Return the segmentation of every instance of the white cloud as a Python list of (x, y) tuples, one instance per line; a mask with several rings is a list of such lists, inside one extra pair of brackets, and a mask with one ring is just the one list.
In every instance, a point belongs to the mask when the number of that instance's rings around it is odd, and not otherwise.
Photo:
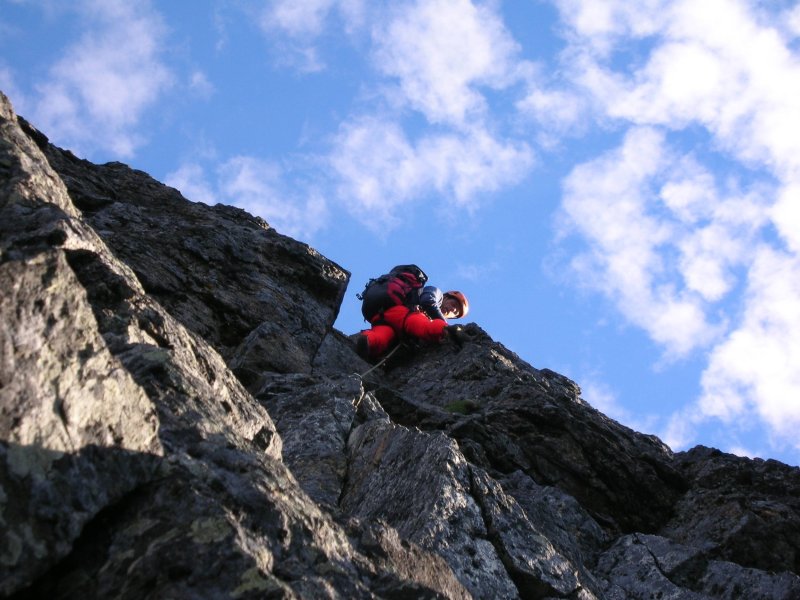
[(18, 114), (28, 114), (28, 98), (17, 84), (14, 72), (0, 61), (0, 90), (9, 98)]
[(727, 453), (733, 454), (740, 457), (753, 458), (760, 457), (761, 453), (752, 450), (743, 446), (739, 445), (733, 445), (727, 449)]
[(414, 144), (398, 124), (372, 118), (365, 118), (342, 126), (330, 156), (331, 165), (339, 181), (338, 195), (356, 217), (377, 231), (397, 225), (399, 209), (435, 192), (442, 196), (446, 204), (459, 209), (471, 209), (476, 206), (481, 195), (518, 181), (528, 172), (533, 160), (532, 151), (524, 144), (497, 140), (481, 129), (456, 133), (445, 133), (423, 136)]
[(692, 407), (686, 407), (673, 414), (670, 418), (664, 431), (658, 435), (672, 450), (683, 450), (693, 445), (697, 435), (697, 421), (698, 423), (697, 411)]
[(61, 144), (81, 148), (104, 148), (122, 157), (130, 157), (143, 140), (143, 135), (136, 129), (147, 107), (152, 106), (171, 81), (170, 73), (159, 58), (164, 29), (159, 17), (141, 3), (134, 5), (120, 0), (110, 1), (88, 0), (79, 4), (84, 33), (79, 40), (65, 50), (61, 59), (51, 68), (49, 78), (38, 87), (40, 98), (34, 112), (35, 123)]
[(377, 229), (386, 226), (390, 227), (397, 224), (398, 220), (394, 213), (397, 208), (413, 199), (423, 186), (426, 175), (421, 169), (414, 150), (402, 130), (397, 124), (380, 121), (376, 119), (364, 119), (359, 122), (344, 125), (341, 129), (330, 156), (332, 166), (341, 181), (338, 195), (355, 215), (361, 215), (361, 220)]
[(700, 220), (708, 217), (711, 211), (718, 202), (716, 195), (715, 183), (711, 174), (690, 161), (686, 161), (681, 165), (682, 177), (678, 180), (668, 182), (662, 187), (660, 195), (661, 199), (680, 221), (690, 224), (696, 223)]
[(312, 189), (302, 195), (290, 181), (288, 176), (277, 164), (247, 156), (239, 156), (228, 160), (219, 167), (218, 174), (218, 186), (221, 202), (232, 204), (263, 218), (277, 230), (284, 234), (302, 239), (312, 236), (326, 224), (328, 215), (327, 203), (322, 195)]
[(483, 86), (502, 90), (516, 80), (520, 66), (516, 58), (519, 47), (505, 29), (501, 20), (489, 7), (466, 0), (419, 0), (410, 4), (401, 6), (387, 23), (376, 28), (373, 36), (376, 47), (376, 62), (383, 73), (398, 79), (402, 101), (424, 114), (430, 122), (459, 125), (485, 111), (486, 98), (476, 89)]
[(565, 182), (562, 208), (566, 230), (580, 232), (590, 249), (576, 257), (572, 263), (586, 285), (599, 290), (612, 300), (625, 318), (646, 331), (654, 341), (665, 347), (669, 357), (678, 357), (714, 342), (728, 323), (717, 318), (718, 303), (732, 291), (739, 280), (739, 272), (752, 261), (751, 248), (768, 218), (768, 209), (761, 195), (753, 191), (744, 193), (735, 188), (720, 190), (714, 177), (690, 156), (682, 157), (668, 147), (663, 134), (651, 128), (634, 128), (627, 134), (621, 147), (574, 169)]
[(725, 197), (721, 197), (711, 174), (691, 161), (683, 160), (673, 176), (677, 178), (667, 182), (661, 189), (660, 198), (682, 225), (683, 234), (674, 242), (680, 253), (680, 269), (687, 289), (699, 294), (704, 301), (711, 303), (719, 301), (730, 292), (737, 282), (734, 271), (739, 266), (749, 263), (753, 243), (758, 237), (758, 232), (768, 223), (769, 213), (765, 199), (769, 194), (752, 191), (746, 194), (730, 189)]
[(777, 196), (777, 200), (772, 209), (771, 214), (772, 220), (785, 242), (795, 255), (800, 254), (800, 178), (785, 183)]
[[(435, 204), (446, 209), (473, 210), (485, 194), (518, 182), (533, 164), (533, 153), (527, 144), (501, 137), (482, 117), (488, 104), (482, 89), (500, 89), (519, 81), (526, 66), (515, 57), (519, 49), (492, 8), (465, 0), (432, 0), (394, 3), (388, 10), (370, 10), (362, 0), (314, 0), (302, 3), (272, 1), (263, 12), (262, 27), (283, 37), (274, 44), (288, 43), (295, 58), (300, 57), (306, 71), (323, 68), (318, 41), (338, 16), (348, 32), (371, 31), (369, 52), (380, 78), (362, 91), (362, 97), (373, 97), (380, 92), (389, 102), (388, 113), (379, 114), (373, 105), (345, 120), (334, 138), (328, 159), (340, 199), (353, 215), (375, 231), (384, 231), (400, 223), (403, 208), (435, 194), (443, 198)], [(420, 112), (427, 121), (443, 125), (438, 131), (412, 136), (407, 108)]]
[[(743, 0), (722, 0), (637, 3), (635, 9), (620, 0), (571, 0), (559, 3), (563, 17), (570, 26), (568, 64), (573, 83), (584, 87), (604, 115), (637, 124), (662, 125), (675, 130), (699, 124), (711, 133), (717, 146), (747, 164), (767, 168), (781, 179), (797, 179), (800, 168), (800, 137), (794, 133), (800, 129), (800, 105), (795, 100), (800, 94), (800, 57), (791, 49), (792, 39), (786, 39), (784, 15), (778, 14), (768, 23), (766, 13), (756, 12)], [(634, 66), (626, 73), (616, 68), (614, 50), (627, 51), (632, 44), (646, 39), (653, 49), (638, 62), (626, 56), (625, 62)], [(590, 26), (583, 13), (601, 10), (615, 17), (602, 26)]]
[[(678, 215), (685, 217), (687, 199), (675, 200), (677, 188), (681, 188), (681, 170), (674, 174), (669, 172), (681, 164), (666, 148), (663, 136), (654, 130), (645, 128), (630, 131), (620, 148), (591, 162), (576, 167), (565, 182), (563, 208), (566, 223), (584, 236), (591, 248), (572, 262), (587, 285), (598, 289), (615, 302), (621, 313), (629, 320), (643, 329), (672, 355), (680, 356), (708, 343), (718, 334), (718, 326), (707, 317), (702, 297), (696, 293), (695, 271), (713, 268), (720, 278), (726, 276), (727, 263), (715, 254), (717, 246), (702, 244), (702, 233), (686, 229), (669, 211), (671, 203), (678, 208)], [(731, 237), (723, 222), (717, 224), (713, 233), (725, 242)], [(670, 261), (669, 256), (683, 242), (683, 262)], [(669, 201), (665, 203), (658, 193), (659, 181)], [(740, 257), (734, 255), (729, 261), (734, 262)]]
[[(742, 68), (742, 56), (729, 56), (693, 41), (666, 45), (655, 53), (637, 85), (623, 88), (610, 99), (609, 113), (640, 123), (658, 123), (677, 128), (696, 121), (709, 128), (723, 146), (745, 161), (757, 161), (765, 163), (779, 173), (795, 171), (800, 163), (796, 153), (800, 151), (800, 141), (791, 132), (800, 127), (800, 108), (789, 99), (800, 93), (800, 68), (794, 65), (776, 68), (771, 77), (756, 73), (757, 65), (748, 70)], [(776, 57), (765, 57), (761, 71), (771, 71), (766, 66)]]
[(183, 165), (177, 170), (168, 174), (165, 178), (166, 184), (179, 190), (186, 199), (195, 202), (201, 202), (206, 204), (213, 205), (217, 203), (216, 196), (211, 186), (208, 181), (203, 169), (200, 165), (193, 163), (189, 163)]
[(797, 433), (800, 428), (800, 338), (797, 334), (800, 329), (800, 261), (798, 257), (763, 246), (758, 250), (750, 273), (744, 320), (724, 342), (714, 349), (702, 380), (703, 390), (700, 406), (704, 415), (721, 419), (729, 422), (755, 412), (777, 435), (800, 449)]
[[(523, 114), (533, 119), (544, 131), (539, 134), (552, 131), (559, 135), (563, 135), (571, 132), (576, 133), (583, 129), (584, 117), (588, 110), (586, 97), (577, 93), (563, 89), (550, 89), (542, 84), (532, 82), (531, 89), (525, 97), (517, 103), (516, 108)], [(552, 137), (548, 135), (543, 140), (543, 145), (550, 145), (547, 141)]]
[(295, 37), (305, 36), (314, 37), (321, 33), (329, 12), (337, 4), (336, 0), (306, 0), (302, 2), (291, 0), (276, 0), (268, 5), (263, 14), (263, 26), (269, 29), (274, 28), (282, 29), (289, 35)]
[(798, 5), (786, 11), (785, 16), (782, 20), (786, 25), (790, 35), (792, 35), (800, 37), (800, 5)]
[(321, 35), (324, 30), (331, 13), (337, 11), (343, 19), (348, 29), (358, 27), (363, 23), (365, 10), (364, 0), (305, 0), (301, 2), (294, 0), (272, 0), (265, 8), (262, 14), (262, 27), (269, 31), (277, 29), (292, 37), (297, 38), (313, 39)]
[(443, 194), (459, 208), (473, 208), (480, 193), (494, 191), (518, 181), (527, 173), (533, 162), (533, 153), (526, 144), (509, 140), (498, 140), (485, 129), (477, 128), (457, 134), (432, 135), (422, 138), (418, 146), (420, 169), (427, 170), (437, 192)]
[[(650, 197), (636, 221), (647, 236), (639, 271), (618, 276), (612, 266), (623, 254), (609, 233), (582, 224), (589, 216), (575, 210), (574, 190), (568, 186), (564, 205), (593, 249), (592, 260), (578, 263), (604, 266), (605, 290), (627, 317), (668, 348), (693, 346), (687, 331), (666, 337), (644, 311), (631, 310), (620, 285), (645, 282), (650, 293), (638, 293), (639, 306), (662, 307), (655, 299), (689, 300), (703, 320), (693, 320), (703, 332), (718, 310), (728, 315), (719, 322), (724, 337), (705, 336), (705, 342), (713, 342), (702, 382), (703, 392), (700, 402), (675, 419), (668, 435), (685, 443), (700, 422), (714, 417), (730, 424), (755, 417), (769, 427), (776, 439), (786, 441), (800, 422), (797, 374), (800, 370), (800, 353), (789, 332), (797, 331), (800, 291), (795, 284), (800, 256), (800, 136), (800, 55), (795, 48), (799, 10), (770, 13), (742, 0), (624, 2), (620, 0), (557, 0), (567, 31), (568, 50), (564, 53), (567, 83), (587, 91), (586, 103), (601, 121), (630, 126), (655, 126), (679, 133), (700, 129), (707, 132), (710, 149), (737, 163), (742, 177), (766, 182), (745, 192), (711, 177), (702, 169), (673, 159), (642, 175), (641, 188), (658, 191), (660, 205), (656, 210)], [(583, 173), (602, 177), (604, 166), (618, 175), (637, 171), (643, 162), (642, 155), (617, 153), (614, 160), (596, 159), (587, 169), (574, 171), (567, 183)], [(634, 220), (613, 199), (614, 220), (633, 226)], [(587, 184), (577, 205), (600, 209)], [(723, 306), (745, 281), (748, 295)], [(673, 275), (658, 284), (666, 269)]]
[(296, 180), (276, 163), (248, 156), (237, 156), (222, 162), (209, 177), (203, 167), (196, 163), (187, 163), (165, 177), (165, 182), (180, 191), (189, 200), (213, 205), (220, 203), (236, 206), (253, 215), (262, 217), (279, 232), (300, 239), (308, 239), (327, 224), (329, 215), (326, 201), (321, 194), (313, 189), (303, 190)]
[(189, 89), (198, 95), (203, 98), (208, 98), (216, 92), (214, 85), (209, 80), (205, 73), (199, 70), (196, 70), (191, 73), (189, 81)]
[(626, 2), (618, 0), (554, 0), (561, 13), (562, 17), (571, 27), (572, 42), (579, 45), (589, 45), (593, 52), (606, 57), (620, 38), (648, 36), (656, 31), (664, 13), (667, 0), (640, 0), (636, 2)]
[(489, 280), (492, 276), (500, 270), (500, 265), (495, 261), (485, 264), (459, 264), (457, 268), (457, 277), (473, 283)]
[(631, 413), (620, 404), (614, 391), (605, 383), (599, 381), (592, 377), (584, 376), (581, 379), (581, 397), (602, 413), (612, 418), (621, 422), (626, 422), (632, 417)]
[[(800, 96), (800, 59), (781, 36), (779, 19), (773, 25), (761, 23), (745, 2), (734, 0), (711, 0), (704, 2), (681, 0), (659, 6), (659, 18), (646, 27), (626, 27), (626, 19), (615, 25), (617, 31), (626, 31), (638, 39), (648, 34), (655, 43), (647, 60), (629, 73), (616, 72), (611, 61), (592, 44), (592, 37), (583, 38), (572, 64), (576, 77), (605, 109), (608, 115), (640, 124), (658, 124), (678, 129), (694, 123), (705, 126), (720, 145), (743, 161), (759, 161), (783, 177), (800, 170), (800, 138), (793, 133), (800, 129), (800, 106), (794, 99)], [(628, 3), (609, 0), (604, 3), (614, 14), (627, 12)], [(573, 34), (587, 35), (577, 18), (564, 11), (563, 15), (575, 28)], [(629, 39), (619, 46), (632, 43)]]
[(616, 392), (605, 382), (600, 379), (597, 372), (582, 373), (579, 379), (581, 386), (581, 397), (600, 412), (626, 426), (641, 432), (648, 432), (653, 431), (656, 424), (656, 417), (638, 415), (624, 406), (619, 400)]
[(317, 43), (317, 38), (323, 35), (333, 15), (340, 17), (337, 27), (343, 27), (346, 32), (351, 33), (360, 29), (364, 25), (366, 8), (363, 0), (305, 0), (301, 2), (294, 0), (270, 0), (260, 13), (259, 23), (263, 31), (268, 35), (270, 43), (278, 48), (278, 61), (293, 66), (305, 72), (316, 72), (325, 68), (325, 62), (321, 56)]

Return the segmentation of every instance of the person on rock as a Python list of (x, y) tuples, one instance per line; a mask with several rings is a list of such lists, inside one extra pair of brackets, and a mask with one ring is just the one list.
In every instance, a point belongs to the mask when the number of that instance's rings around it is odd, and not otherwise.
[(362, 330), (356, 337), (356, 351), (364, 360), (373, 361), (382, 357), (398, 340), (412, 339), (430, 343), (441, 341), (449, 336), (460, 345), (468, 337), (461, 327), (448, 325), (448, 319), (464, 318), (469, 310), (469, 304), (464, 294), (459, 291), (442, 292), (438, 287), (426, 286), (427, 276), (417, 265), (398, 265), (387, 274), (375, 279), (371, 279), (358, 297), (362, 300), (362, 315), (371, 325), (370, 329)]

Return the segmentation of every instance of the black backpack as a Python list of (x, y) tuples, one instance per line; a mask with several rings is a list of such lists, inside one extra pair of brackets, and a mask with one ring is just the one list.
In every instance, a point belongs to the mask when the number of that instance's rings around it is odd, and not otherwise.
[(369, 323), (377, 315), (394, 306), (403, 305), (410, 307), (418, 303), (419, 292), (428, 280), (427, 276), (417, 265), (399, 265), (393, 268), (389, 273), (368, 281), (363, 292), (356, 295), (362, 302), (362, 314)]

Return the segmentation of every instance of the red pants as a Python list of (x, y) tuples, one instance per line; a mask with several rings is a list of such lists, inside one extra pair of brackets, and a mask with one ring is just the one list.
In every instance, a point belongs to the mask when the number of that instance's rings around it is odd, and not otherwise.
[(370, 357), (375, 358), (379, 357), (385, 353), (396, 339), (405, 335), (427, 342), (439, 342), (443, 337), (447, 322), (439, 319), (431, 320), (425, 313), (418, 311), (412, 311), (404, 305), (398, 305), (385, 310), (382, 316), (374, 317), (372, 328), (360, 332), (367, 337)]

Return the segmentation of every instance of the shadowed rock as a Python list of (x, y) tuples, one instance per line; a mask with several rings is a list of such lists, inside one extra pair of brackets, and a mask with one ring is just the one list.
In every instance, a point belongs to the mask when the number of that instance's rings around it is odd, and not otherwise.
[(703, 549), (707, 556), (765, 570), (800, 572), (800, 470), (772, 460), (749, 459), (726, 454), (714, 449), (698, 446), (690, 451), (676, 454), (676, 464), (691, 482), (691, 488), (675, 507), (675, 515), (659, 532), (682, 543)]
[(350, 274), (308, 246), (275, 232), (266, 222), (237, 208), (223, 205), (213, 206), (187, 202), (178, 191), (159, 183), (146, 174), (117, 162), (98, 166), (52, 146), (40, 133), (36, 138), (47, 159), (65, 183), (74, 204), (115, 255), (133, 270), (147, 295), (159, 302), (173, 317), (216, 349), (246, 384), (255, 384), (262, 371), (308, 372), (317, 349), (337, 315)]

